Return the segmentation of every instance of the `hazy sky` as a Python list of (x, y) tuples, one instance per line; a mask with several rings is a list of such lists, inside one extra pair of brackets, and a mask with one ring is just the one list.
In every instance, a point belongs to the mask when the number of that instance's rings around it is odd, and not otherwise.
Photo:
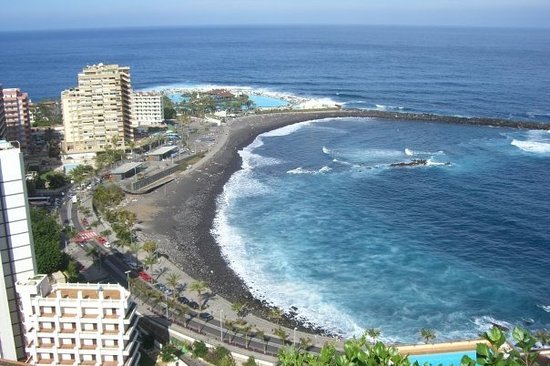
[(118, 27), (139, 26), (180, 26), (213, 25), (345, 24), (363, 24), (463, 26), (516, 27), (550, 27), (550, 0), (327, 0), (144, 0), (0, 0), (0, 30), (48, 29)]

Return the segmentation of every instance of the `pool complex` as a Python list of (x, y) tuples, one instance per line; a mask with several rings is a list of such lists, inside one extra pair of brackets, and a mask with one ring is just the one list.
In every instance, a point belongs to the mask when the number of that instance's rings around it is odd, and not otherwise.
[(440, 365), (447, 366), (451, 365), (458, 366), (460, 365), (460, 362), (463, 356), (466, 355), (475, 360), (476, 358), (476, 351), (470, 350), (472, 351), (463, 351), (444, 353), (439, 353), (416, 355), (409, 355), (409, 360), (411, 364), (417, 361), (421, 366), (428, 363), (434, 366)]
[(266, 96), (254, 95), (250, 95), (249, 98), (254, 103), (257, 108), (273, 108), (284, 107), (288, 105), (288, 102), (284, 100)]

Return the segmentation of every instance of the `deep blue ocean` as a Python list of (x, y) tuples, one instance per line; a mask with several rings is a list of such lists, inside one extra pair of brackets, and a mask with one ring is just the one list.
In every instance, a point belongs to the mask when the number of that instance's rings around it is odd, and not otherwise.
[[(229, 263), (259, 297), (288, 310), (293, 305), (305, 321), (345, 335), (358, 334), (366, 327), (379, 327), (387, 341), (417, 341), (419, 328), (435, 328), (439, 340), (473, 337), (493, 323), (505, 325), (521, 324), (532, 329), (550, 328), (550, 193), (550, 136), (549, 132), (372, 119), (333, 119), (300, 124), (262, 135), (241, 152), (244, 167), (231, 178), (220, 197), (214, 233)], [(59, 97), (62, 90), (76, 85), (76, 75), (85, 65), (103, 62), (130, 66), (134, 89), (203, 85), (241, 86), (320, 99), (330, 99), (347, 107), (520, 119), (550, 124), (550, 30), (391, 27), (235, 27), (0, 33), (0, 82), (6, 87), (20, 87), (35, 100)], [(426, 166), (392, 167), (395, 163), (426, 159)]]

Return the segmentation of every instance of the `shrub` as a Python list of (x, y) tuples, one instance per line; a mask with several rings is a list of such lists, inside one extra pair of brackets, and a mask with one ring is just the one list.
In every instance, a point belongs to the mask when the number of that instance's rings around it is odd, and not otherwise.
[(193, 348), (192, 353), (194, 357), (200, 358), (204, 358), (208, 353), (208, 349), (206, 345), (203, 341), (195, 341), (193, 344)]

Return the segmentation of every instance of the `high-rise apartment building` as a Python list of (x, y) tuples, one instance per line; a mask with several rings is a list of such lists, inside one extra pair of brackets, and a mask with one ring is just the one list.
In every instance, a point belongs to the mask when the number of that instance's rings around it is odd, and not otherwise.
[(26, 348), (30, 363), (36, 365), (103, 365), (108, 366), (137, 365), (140, 357), (137, 326), (138, 316), (135, 303), (130, 300), (130, 293), (123, 287), (117, 284), (50, 284), (46, 275), (37, 275), (25, 281), (18, 281), (17, 288), (20, 298), (26, 332)]
[(163, 103), (162, 94), (155, 92), (132, 92), (132, 101), (133, 127), (157, 127), (161, 125), (164, 119)]
[(63, 91), (61, 97), (65, 140), (62, 147), (65, 154), (93, 153), (104, 151), (108, 147), (113, 147), (113, 141), (117, 148), (123, 148), (133, 140), (133, 134), (131, 116), (131, 85), (129, 67), (121, 67), (117, 65), (107, 65), (99, 64), (85, 67), (82, 72), (78, 74), (78, 84), (76, 88)]
[(15, 286), (16, 281), (23, 281), (34, 275), (36, 266), (29, 216), (23, 159), (20, 149), (5, 141), (0, 141), (0, 255), (2, 263), (0, 267), (0, 312), (2, 319), (2, 324), (0, 328), (0, 358), (14, 360), (25, 358), (24, 336), (21, 315), (18, 309), (18, 299)]
[(23, 93), (19, 88), (7, 88), (3, 90), (3, 103), (5, 116), (6, 130), (6, 140), (11, 141), (18, 141), (22, 150), (26, 150), (29, 148), (31, 141), (31, 124), (30, 101), (27, 93)]
[(6, 130), (5, 115), (3, 97), (3, 89), (1, 83), (0, 86), (0, 140), (2, 140), (6, 138)]

